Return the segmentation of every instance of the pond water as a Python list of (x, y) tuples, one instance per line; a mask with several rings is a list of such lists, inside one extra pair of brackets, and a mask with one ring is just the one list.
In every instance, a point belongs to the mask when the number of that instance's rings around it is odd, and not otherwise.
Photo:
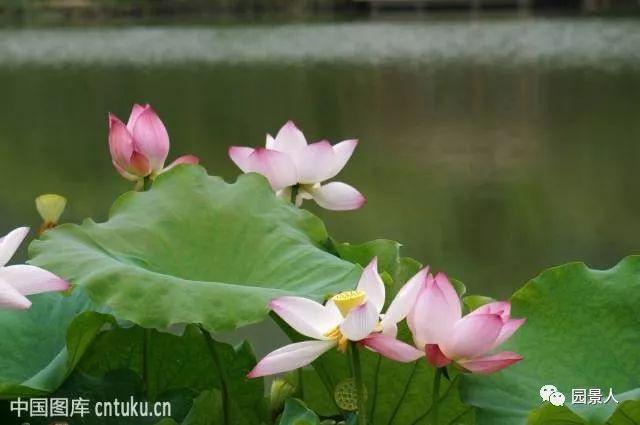
[(631, 19), (503, 18), (460, 18), (247, 26), (193, 27), (174, 26), (0, 30), (0, 231), (24, 224), (38, 225), (32, 199), (43, 192), (62, 193), (70, 199), (65, 219), (76, 222), (87, 216), (103, 221), (114, 198), (130, 187), (111, 167), (107, 146), (107, 111), (126, 118), (132, 102), (151, 102), (166, 124), (172, 139), (172, 156), (196, 153), (210, 172), (232, 180), (239, 173), (225, 153), (228, 145), (261, 145), (266, 132), (274, 133), (287, 119), (293, 119), (312, 140), (327, 138), (333, 141), (356, 137), (361, 140), (354, 157), (339, 179), (358, 187), (369, 199), (361, 211), (336, 213), (310, 208), (325, 220), (331, 234), (338, 239), (357, 242), (386, 237), (404, 243), (403, 252), (463, 280), (471, 291), (503, 298), (546, 267), (578, 259), (596, 267), (609, 268), (622, 257), (640, 251), (640, 202), (637, 185), (640, 161), (640, 21)]

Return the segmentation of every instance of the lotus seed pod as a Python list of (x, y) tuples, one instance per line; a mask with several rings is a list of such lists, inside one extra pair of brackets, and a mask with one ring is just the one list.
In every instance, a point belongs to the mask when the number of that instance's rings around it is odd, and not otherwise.
[[(358, 408), (358, 397), (357, 386), (354, 378), (349, 378), (342, 381), (336, 385), (334, 392), (334, 398), (338, 406), (342, 409), (348, 411), (356, 411)], [(366, 399), (367, 395), (365, 387), (364, 392), (364, 398)]]
[(43, 230), (54, 227), (58, 224), (60, 217), (65, 210), (67, 199), (57, 194), (45, 194), (37, 197), (35, 201), (37, 210), (43, 221)]

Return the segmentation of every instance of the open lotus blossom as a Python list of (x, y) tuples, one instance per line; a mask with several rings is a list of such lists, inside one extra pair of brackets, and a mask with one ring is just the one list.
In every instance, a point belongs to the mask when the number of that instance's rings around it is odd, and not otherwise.
[(109, 146), (113, 164), (119, 173), (125, 178), (131, 181), (138, 181), (148, 176), (152, 178), (179, 164), (197, 164), (200, 160), (192, 155), (186, 155), (178, 158), (164, 169), (164, 165), (168, 155), (170, 145), (168, 133), (163, 123), (149, 104), (144, 105), (134, 104), (128, 121), (126, 125), (113, 114), (109, 113)]
[[(295, 330), (313, 340), (290, 344), (274, 351), (261, 360), (247, 376), (254, 378), (289, 371), (308, 365), (325, 352), (335, 347), (345, 353), (349, 341), (354, 341), (375, 350), (387, 357), (402, 362), (413, 361), (422, 354), (410, 345), (395, 339), (396, 324), (405, 318), (413, 305), (414, 297), (403, 288), (388, 308), (387, 313), (382, 317), (381, 312), (385, 302), (385, 287), (377, 271), (377, 258), (364, 269), (356, 289), (337, 294), (323, 305), (314, 301), (299, 297), (287, 296), (275, 299), (270, 304), (271, 309)], [(408, 284), (409, 288), (417, 286)]]
[(14, 230), (0, 239), (0, 308), (17, 310), (30, 308), (31, 303), (25, 296), (39, 293), (55, 291), (66, 291), (69, 286), (66, 281), (43, 269), (29, 265), (16, 265), (6, 266), (28, 233), (30, 228), (22, 227)]
[(432, 365), (442, 367), (454, 362), (464, 370), (480, 374), (487, 374), (500, 370), (521, 360), (521, 356), (512, 352), (489, 353), (505, 341), (524, 323), (526, 319), (510, 319), (510, 302), (494, 302), (483, 306), (463, 317), (460, 299), (447, 277), (442, 272), (433, 277), (430, 273), (421, 283), (414, 307), (407, 317), (407, 322), (413, 335), (415, 345), (422, 351)]
[(234, 163), (245, 173), (256, 172), (265, 176), (277, 194), (287, 200), (292, 199), (292, 190), (295, 194), (295, 203), (298, 207), (306, 199), (313, 199), (321, 207), (331, 210), (351, 210), (359, 208), (366, 202), (364, 196), (354, 188), (342, 182), (321, 183), (336, 176), (345, 166), (352, 154), (358, 142), (357, 140), (346, 140), (332, 146), (326, 139), (309, 145), (304, 135), (290, 120), (280, 129), (275, 138), (270, 135), (266, 136), (266, 148), (255, 148), (233, 146), (229, 148), (229, 154)]

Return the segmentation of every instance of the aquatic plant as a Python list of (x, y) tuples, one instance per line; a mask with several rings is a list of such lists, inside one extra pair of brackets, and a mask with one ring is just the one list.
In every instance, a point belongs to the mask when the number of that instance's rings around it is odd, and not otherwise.
[[(287, 123), (274, 139), (268, 136), (266, 148), (230, 148), (231, 159), (245, 172), (233, 184), (211, 175), (191, 157), (164, 166), (170, 145), (166, 129), (151, 107), (135, 105), (127, 126), (112, 115), (109, 132), (112, 159), (119, 173), (137, 185), (116, 200), (105, 222), (58, 223), (66, 202), (55, 194), (36, 201), (44, 222), (42, 234), (29, 245), (29, 264), (0, 268), (0, 302), (4, 308), (32, 308), (25, 311), (0, 310), (0, 397), (7, 400), (0, 415), (4, 420), (16, 398), (81, 396), (93, 400), (134, 398), (141, 401), (166, 401), (176, 408), (166, 417), (146, 417), (144, 423), (163, 425), (424, 424), (625, 424), (640, 420), (640, 337), (637, 306), (640, 302), (640, 256), (630, 256), (608, 271), (591, 270), (579, 262), (544, 270), (506, 301), (466, 293), (466, 285), (441, 273), (433, 275), (421, 262), (402, 256), (398, 242), (378, 239), (358, 245), (332, 239), (320, 218), (298, 207), (309, 197), (328, 209), (355, 209), (364, 199), (355, 188), (332, 193), (336, 183), (323, 184), (345, 166), (357, 144), (350, 140), (331, 146), (327, 141), (309, 144), (293, 123)], [(275, 322), (292, 342), (258, 360), (247, 341), (234, 346), (218, 341), (218, 334), (254, 324)], [(609, 389), (609, 400), (589, 405), (569, 402), (571, 390), (584, 388)], [(0, 240), (0, 264), (5, 265), (25, 237), (28, 229), (19, 228)], [(540, 399), (541, 387), (568, 394), (566, 403), (563, 397)], [(266, 397), (263, 376), (279, 374)], [(140, 418), (118, 418), (118, 424), (140, 424)]]

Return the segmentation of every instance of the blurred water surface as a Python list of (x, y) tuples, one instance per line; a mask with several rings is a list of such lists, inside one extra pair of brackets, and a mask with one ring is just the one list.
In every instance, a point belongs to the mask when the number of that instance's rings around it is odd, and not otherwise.
[(637, 186), (640, 152), (640, 21), (628, 19), (511, 18), (495, 19), (455, 19), (210, 27), (133, 27), (0, 30), (0, 231), (24, 224), (38, 225), (32, 198), (43, 192), (58, 192), (70, 198), (66, 220), (78, 221), (87, 216), (103, 221), (113, 200), (130, 186), (113, 171), (107, 149), (107, 111), (126, 117), (133, 102), (152, 102), (172, 135), (172, 156), (196, 153), (211, 173), (233, 180), (238, 172), (225, 154), (228, 145), (260, 145), (288, 119), (293, 119), (312, 140), (358, 138), (362, 141), (349, 165), (338, 178), (359, 188), (369, 200), (361, 211), (337, 213), (311, 209), (323, 218), (335, 238), (359, 242), (381, 237), (402, 241), (404, 252), (465, 282), (472, 292), (505, 297), (546, 267), (578, 259), (597, 267), (609, 267), (626, 255), (640, 252), (640, 203)]

